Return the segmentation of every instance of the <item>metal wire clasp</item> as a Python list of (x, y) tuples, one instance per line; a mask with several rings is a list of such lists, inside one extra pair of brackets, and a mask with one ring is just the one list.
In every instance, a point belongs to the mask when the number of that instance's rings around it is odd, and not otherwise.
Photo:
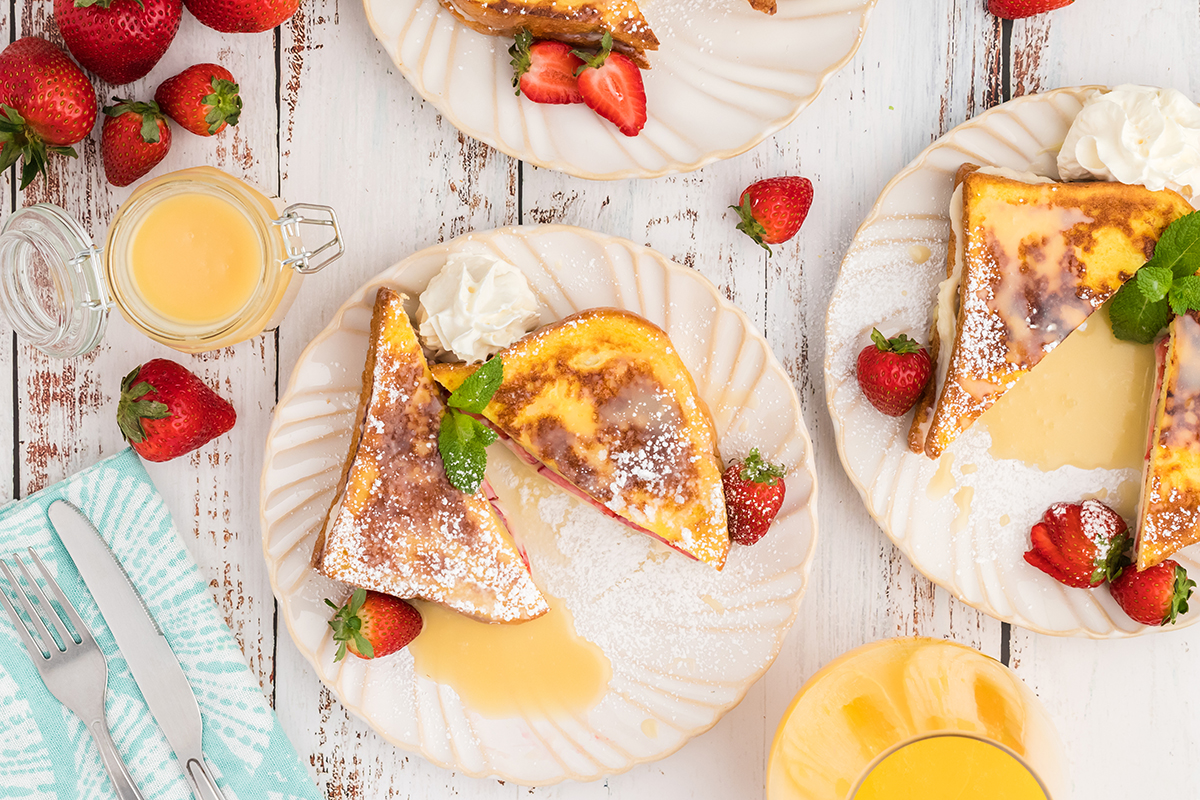
[[(340, 229), (335, 211), (330, 206), (301, 203), (296, 203), (286, 207), (281, 217), (273, 222), (283, 229), (285, 246), (288, 257), (283, 263), (294, 268), (301, 274), (309, 274), (317, 272), (344, 254), (344, 244), (340, 234)], [(300, 226), (306, 224), (332, 228), (332, 237), (314, 250), (310, 251), (305, 247), (302, 239)], [(300, 210), (314, 212), (319, 216), (305, 216)], [(320, 255), (335, 247), (336, 251), (318, 259)]]

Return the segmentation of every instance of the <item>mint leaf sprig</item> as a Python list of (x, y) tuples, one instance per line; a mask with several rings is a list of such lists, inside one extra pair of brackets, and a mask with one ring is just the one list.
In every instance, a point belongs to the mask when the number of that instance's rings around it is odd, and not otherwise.
[(438, 445), (448, 479), (455, 488), (467, 493), (475, 493), (483, 481), (486, 464), (486, 447), (497, 439), (497, 433), (471, 415), (482, 413), (498, 389), (503, 379), (503, 362), (498, 356), (486, 362), (473, 373), (449, 396), (438, 438)]
[(1179, 315), (1200, 308), (1200, 251), (1200, 212), (1194, 212), (1172, 222), (1164, 231), (1156, 245), (1153, 256), (1115, 295), (1109, 308), (1110, 320), (1114, 336), (1119, 339), (1147, 344), (1152, 343), (1158, 334), (1169, 322), (1171, 314)]

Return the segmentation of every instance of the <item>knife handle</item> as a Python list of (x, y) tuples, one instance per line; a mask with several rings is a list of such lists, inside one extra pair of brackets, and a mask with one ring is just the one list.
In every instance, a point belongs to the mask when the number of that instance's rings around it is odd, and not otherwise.
[(208, 770), (201, 753), (196, 756), (186, 759), (184, 766), (184, 773), (191, 787), (192, 792), (196, 800), (225, 800), (224, 796)]
[(119, 800), (145, 800), (130, 774), (110, 735), (106, 720), (102, 718), (88, 725), (88, 729), (99, 751), (101, 760), (110, 778), (115, 793)]

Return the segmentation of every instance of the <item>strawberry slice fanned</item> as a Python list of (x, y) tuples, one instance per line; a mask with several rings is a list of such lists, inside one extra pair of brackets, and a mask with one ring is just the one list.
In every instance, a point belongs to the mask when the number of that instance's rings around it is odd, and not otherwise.
[(523, 94), (533, 102), (545, 104), (573, 104), (584, 102), (575, 75), (583, 63), (573, 52), (571, 46), (562, 42), (548, 40), (534, 41), (528, 29), (524, 29), (517, 34), (515, 42), (509, 51), (514, 72), (513, 82), (517, 94)]
[(1024, 556), (1026, 562), (1066, 585), (1077, 588), (1093, 588), (1114, 577), (1120, 570), (1120, 560), (1129, 542), (1128, 527), (1124, 520), (1112, 509), (1096, 500), (1087, 500), (1080, 503), (1055, 503), (1031, 529), (1031, 548)]
[(577, 50), (573, 51), (582, 61), (576, 75), (583, 102), (599, 115), (617, 126), (621, 133), (627, 136), (636, 136), (644, 127), (647, 121), (646, 96), (640, 70), (630, 58), (620, 53), (612, 52), (613, 41), (611, 34), (605, 31), (599, 53), (591, 54)]

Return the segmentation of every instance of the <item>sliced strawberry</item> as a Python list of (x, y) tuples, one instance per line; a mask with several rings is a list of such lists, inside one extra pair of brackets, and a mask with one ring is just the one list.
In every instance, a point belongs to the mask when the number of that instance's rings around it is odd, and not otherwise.
[(544, 104), (571, 104), (584, 102), (575, 75), (584, 62), (573, 53), (571, 46), (562, 42), (547, 40), (534, 42), (527, 28), (517, 34), (515, 43), (509, 50), (514, 71), (513, 85), (517, 88), (517, 94), (523, 94), (531, 101)]
[(578, 86), (584, 103), (602, 117), (615, 124), (625, 136), (635, 136), (642, 130), (647, 120), (646, 97), (640, 70), (632, 60), (621, 54), (612, 52), (612, 38), (610, 33), (605, 32), (602, 41), (601, 51), (594, 55), (576, 50), (574, 54), (582, 59), (583, 63), (577, 71)]

